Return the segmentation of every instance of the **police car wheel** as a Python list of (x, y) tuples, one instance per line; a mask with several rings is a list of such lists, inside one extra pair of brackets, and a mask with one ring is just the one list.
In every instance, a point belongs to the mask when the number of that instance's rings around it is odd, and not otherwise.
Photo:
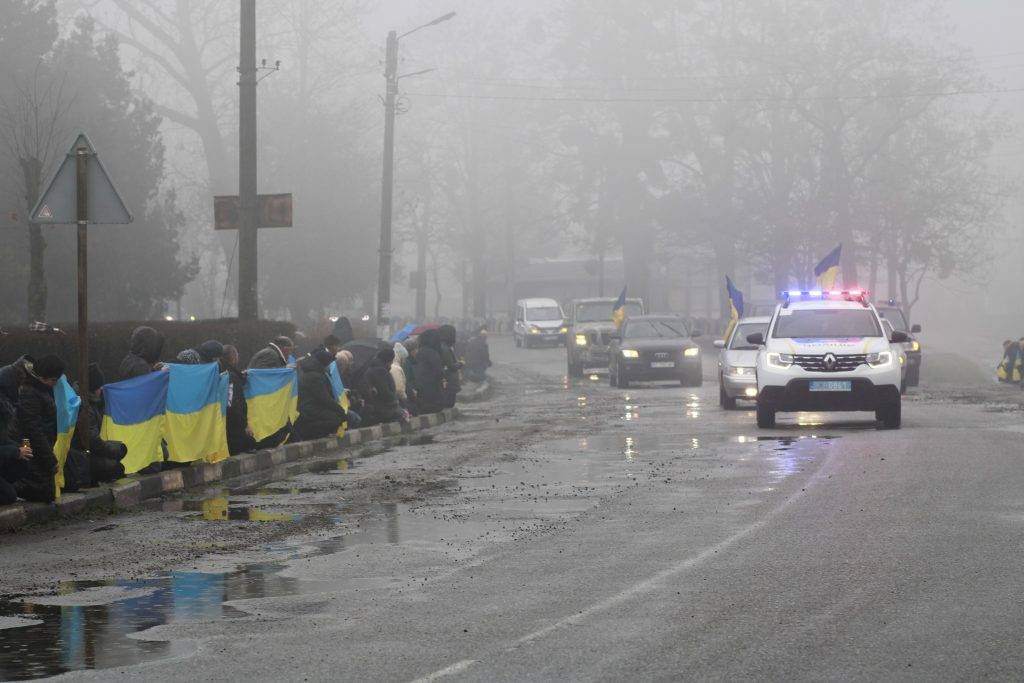
[(880, 408), (875, 410), (876, 418), (881, 424), (882, 428), (887, 429), (898, 429), (901, 425), (901, 403), (897, 403)]
[(763, 429), (767, 429), (775, 427), (776, 421), (776, 412), (760, 404), (759, 403), (756, 409), (757, 421), (757, 426)]

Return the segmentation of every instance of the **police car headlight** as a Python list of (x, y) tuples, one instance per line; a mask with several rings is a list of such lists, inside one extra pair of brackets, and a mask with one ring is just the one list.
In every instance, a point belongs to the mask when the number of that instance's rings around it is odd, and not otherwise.
[(684, 357), (688, 357), (691, 358), (695, 357), (699, 355), (699, 347), (690, 347), (685, 349), (683, 353)]
[(878, 353), (872, 353), (867, 355), (866, 361), (868, 365), (874, 368), (883, 367), (889, 365), (892, 361), (893, 356), (891, 352), (880, 352)]
[(727, 374), (735, 376), (752, 376), (756, 373), (756, 369), (752, 367), (734, 366), (730, 366), (727, 371)]
[(774, 352), (766, 354), (766, 364), (774, 368), (787, 369), (791, 367), (793, 363), (793, 356), (790, 354), (777, 353)]
[(585, 334), (575, 334), (575, 342), (577, 346), (587, 346), (587, 338)]
[(639, 359), (639, 353), (637, 350), (629, 349), (623, 349), (621, 352), (623, 357), (627, 359)]

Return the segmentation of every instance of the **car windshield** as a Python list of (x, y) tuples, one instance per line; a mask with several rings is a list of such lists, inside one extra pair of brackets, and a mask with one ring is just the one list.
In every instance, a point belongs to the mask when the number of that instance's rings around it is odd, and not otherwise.
[(880, 317), (891, 322), (894, 330), (906, 333), (909, 332), (909, 326), (903, 313), (899, 308), (877, 308)]
[(773, 338), (834, 338), (875, 337), (882, 336), (877, 320), (873, 312), (868, 309), (797, 309), (780, 313), (774, 327)]
[(630, 339), (666, 338), (684, 338), (689, 336), (687, 328), (681, 320), (640, 320), (627, 323), (623, 337)]
[(757, 350), (758, 346), (747, 343), (747, 336), (759, 333), (763, 335), (767, 333), (768, 323), (747, 323), (738, 325), (736, 331), (732, 337), (729, 347), (730, 350)]
[(526, 311), (526, 319), (532, 321), (559, 321), (563, 319), (562, 311), (557, 307), (545, 306), (547, 307), (529, 307)]
[[(595, 322), (608, 322), (612, 321), (613, 308), (616, 303), (613, 301), (604, 301), (600, 302), (590, 302), (580, 303), (576, 305), (576, 322), (584, 323)], [(637, 302), (627, 302), (625, 308), (627, 317), (643, 315), (642, 306)]]

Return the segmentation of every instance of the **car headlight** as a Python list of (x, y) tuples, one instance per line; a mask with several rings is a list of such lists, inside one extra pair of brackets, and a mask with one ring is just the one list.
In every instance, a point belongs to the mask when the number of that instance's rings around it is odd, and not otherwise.
[(534, 326), (533, 325), (530, 329), (530, 334), (539, 334), (541, 331), (538, 327)]
[(752, 367), (738, 366), (729, 366), (727, 369), (727, 374), (735, 376), (752, 376), (756, 374), (756, 368)]
[(639, 353), (637, 350), (629, 349), (623, 349), (621, 352), (623, 357), (629, 359), (639, 359)]
[(585, 334), (575, 334), (575, 342), (577, 346), (587, 346), (587, 338)]
[(910, 342), (910, 350), (914, 352), (920, 351), (920, 344), (918, 341), (914, 340)]
[(684, 357), (695, 357), (699, 355), (699, 347), (690, 347), (685, 349), (683, 353)]
[(766, 364), (772, 367), (783, 369), (786, 369), (792, 366), (793, 362), (793, 357), (791, 354), (787, 354), (771, 352), (771, 353), (766, 354)]
[(871, 367), (883, 367), (890, 364), (892, 361), (893, 356), (891, 352), (887, 351), (868, 354), (866, 360), (867, 364)]
[(562, 326), (559, 331), (561, 335), (562, 334), (566, 334), (568, 331), (568, 327)]

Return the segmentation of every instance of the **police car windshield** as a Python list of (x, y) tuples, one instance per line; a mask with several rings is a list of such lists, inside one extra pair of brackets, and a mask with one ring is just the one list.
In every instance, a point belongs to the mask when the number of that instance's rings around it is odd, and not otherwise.
[(772, 334), (773, 338), (831, 338), (876, 337), (882, 336), (876, 317), (870, 309), (788, 309), (780, 312)]
[[(608, 301), (606, 302), (589, 302), (577, 304), (576, 309), (576, 321), (581, 323), (598, 322), (610, 322), (613, 318), (613, 313), (614, 301)], [(642, 309), (639, 303), (627, 302), (625, 306), (626, 317), (643, 315)]]
[(729, 350), (756, 350), (760, 347), (747, 343), (747, 336), (759, 333), (763, 335), (767, 333), (768, 323), (748, 323), (746, 324), (740, 324), (732, 337)]
[(633, 339), (666, 338), (682, 338), (690, 336), (683, 321), (673, 320), (659, 320), (655, 321), (641, 320), (628, 323), (625, 329), (624, 338)]
[(560, 309), (556, 307), (528, 307), (526, 311), (526, 319), (532, 321), (558, 321), (564, 319)]

